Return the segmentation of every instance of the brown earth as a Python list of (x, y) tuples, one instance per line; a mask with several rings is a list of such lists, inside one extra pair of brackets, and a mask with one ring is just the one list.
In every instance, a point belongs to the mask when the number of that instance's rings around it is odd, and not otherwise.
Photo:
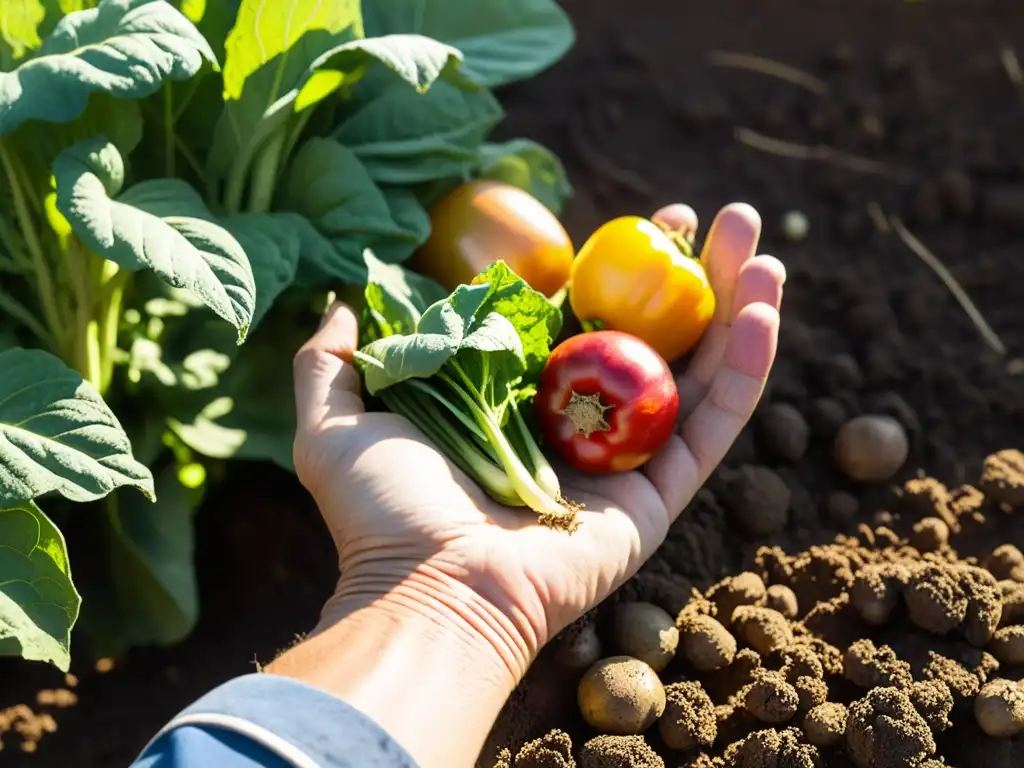
[[(698, 590), (745, 571), (793, 590), (797, 619), (778, 614), (790, 596), (775, 589), (771, 612), (733, 607), (721, 623), (740, 638), (728, 668), (697, 673), (680, 654), (662, 674), (664, 681), (699, 680), (716, 705), (717, 739), (706, 755), (669, 751), (653, 727), (641, 739), (603, 738), (582, 724), (574, 703), (578, 672), (561, 671), (546, 652), (510, 701), (480, 764), (490, 768), (504, 747), (514, 757), (523, 745), (560, 728), (514, 765), (644, 766), (666, 764), (710, 766), (714, 755), (737, 765), (812, 765), (844, 765), (882, 743), (909, 766), (940, 755), (948, 765), (1001, 767), (1024, 762), (1020, 740), (988, 736), (975, 724), (971, 703), (991, 678), (1020, 679), (1024, 667), (990, 661), (1016, 652), (1024, 599), (949, 561), (979, 558), (999, 580), (1017, 581), (1024, 568), (996, 546), (1024, 542), (1024, 515), (1003, 512), (996, 500), (1020, 504), (1019, 454), (984, 460), (1001, 449), (1024, 448), (1024, 258), (1024, 86), (1003, 50), (1024, 51), (1024, 9), (1012, 0), (867, 0), (844, 4), (774, 0), (697, 2), (562, 0), (578, 25), (577, 49), (552, 71), (500, 94), (510, 116), (502, 131), (543, 141), (564, 158), (578, 193), (564, 216), (577, 245), (608, 216), (650, 212), (668, 201), (692, 203), (706, 226), (720, 205), (742, 199), (760, 209), (765, 223), (762, 248), (784, 260), (789, 272), (779, 357), (763, 405), (723, 464), (640, 575), (595, 614), (599, 627), (617, 599), (647, 599), (675, 616)], [(217, 683), (252, 669), (311, 625), (334, 580), (335, 555), (315, 511), (289, 476), (238, 466), (199, 515), (197, 537), (204, 616), (194, 635), (175, 649), (139, 649), (102, 672), (79, 658), (71, 682), (55, 671), (6, 660), (0, 667), (0, 732), (5, 766), (126, 765), (168, 716)], [(909, 434), (908, 457), (891, 482), (860, 484), (839, 473), (831, 454), (835, 435), (846, 419), (863, 414), (891, 415)], [(887, 216), (894, 215), (953, 273), (1008, 350), (1002, 355), (992, 350), (945, 285), (900, 238)], [(709, 58), (714, 51), (765, 56), (805, 71), (789, 79), (734, 67), (735, 57)], [(783, 216), (801, 210), (810, 224), (806, 238), (792, 242), (783, 234)], [(795, 690), (798, 710), (783, 724), (761, 723), (749, 709), (781, 719), (791, 709)], [(787, 653), (798, 676), (779, 678)], [(701, 602), (701, 613), (719, 612), (716, 602)], [(863, 682), (887, 686), (866, 697)], [(1002, 707), (995, 690), (984, 706)]]

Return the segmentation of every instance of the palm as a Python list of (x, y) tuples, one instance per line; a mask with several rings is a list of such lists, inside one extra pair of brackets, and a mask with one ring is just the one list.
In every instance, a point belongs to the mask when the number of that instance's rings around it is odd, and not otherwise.
[[(719, 302), (717, 318), (678, 384), (683, 412), (679, 432), (641, 471), (585, 479), (567, 468), (558, 467), (564, 496), (584, 505), (580, 528), (573, 536), (538, 525), (531, 512), (497, 504), (450, 462), (407, 420), (389, 413), (365, 413), (354, 391), (354, 372), (335, 357), (335, 378), (328, 378), (331, 361), (318, 356), (319, 378), (308, 379), (297, 369), (300, 427), (295, 458), (300, 477), (316, 498), (338, 545), (344, 575), (355, 581), (399, 580), (415, 569), (430, 569), (462, 582), (513, 620), (536, 647), (627, 579), (664, 539), (669, 526), (724, 454), (755, 405), (773, 357), (783, 274), (780, 264), (770, 257), (752, 258), (760, 227), (756, 215), (746, 205), (724, 209), (714, 223), (704, 255)], [(304, 418), (303, 398), (314, 401)], [(341, 339), (335, 345), (352, 345), (353, 339)], [(343, 352), (329, 347), (317, 351)]]

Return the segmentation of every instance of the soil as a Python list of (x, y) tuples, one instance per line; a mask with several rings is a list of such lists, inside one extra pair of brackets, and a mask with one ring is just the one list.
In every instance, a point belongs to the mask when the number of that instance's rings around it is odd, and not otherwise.
[[(763, 251), (779, 256), (788, 272), (779, 354), (762, 406), (725, 461), (642, 571), (590, 617), (601, 631), (616, 601), (641, 599), (681, 617), (679, 651), (661, 676), (664, 683), (699, 682), (715, 705), (716, 739), (687, 752), (669, 750), (654, 726), (639, 738), (603, 736), (585, 726), (574, 703), (580, 670), (557, 666), (553, 643), (510, 700), (480, 760), (480, 768), (505, 765), (655, 766), (770, 765), (901, 765), (1006, 766), (1024, 764), (1024, 740), (987, 735), (975, 720), (974, 705), (987, 682), (1024, 676), (1024, 594), (1014, 586), (1024, 575), (1024, 559), (999, 545), (1024, 543), (1024, 516), (1020, 512), (1024, 439), (1024, 258), (1024, 88), (1005, 51), (1024, 53), (1024, 12), (1014, 0), (867, 0), (843, 4), (773, 0), (702, 3), (637, 0), (627, 10), (613, 0), (562, 0), (577, 25), (578, 43), (571, 55), (550, 71), (500, 94), (509, 115), (501, 133), (540, 140), (563, 157), (577, 192), (563, 218), (577, 244), (609, 217), (685, 200), (695, 207), (705, 227), (719, 206), (738, 199), (752, 203), (764, 217)], [(268, 659), (312, 624), (336, 576), (336, 556), (315, 509), (291, 476), (264, 468), (236, 466), (196, 519), (203, 618), (192, 637), (173, 649), (139, 649), (111, 664), (76, 659), (71, 679), (44, 667), (4, 660), (0, 668), (0, 733), (5, 767), (126, 765), (169, 716), (211, 687)], [(888, 415), (907, 435), (907, 458), (889, 480), (861, 483), (840, 471), (833, 458), (834, 438), (850, 417)], [(906, 230), (927, 246), (971, 297), (1007, 352), (997, 353), (940, 279), (899, 235)], [(722, 51), (768, 57), (805, 73), (788, 79), (740, 68)], [(999, 699), (997, 686), (981, 697), (999, 732), (1016, 722), (1020, 701)], [(720, 580), (747, 572), (793, 591), (767, 593), (744, 581), (706, 595)], [(793, 223), (792, 211), (802, 212), (809, 225), (805, 238)], [(698, 670), (684, 650), (709, 658)]]

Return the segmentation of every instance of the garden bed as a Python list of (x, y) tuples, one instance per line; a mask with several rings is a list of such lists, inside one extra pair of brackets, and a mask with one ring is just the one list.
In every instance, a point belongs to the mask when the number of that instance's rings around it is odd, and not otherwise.
[[(562, 217), (577, 244), (612, 214), (651, 212), (668, 201), (690, 202), (707, 225), (719, 206), (739, 198), (756, 206), (765, 220), (762, 250), (780, 257), (788, 269), (779, 357), (762, 407), (714, 478), (674, 528), (666, 545), (620, 596), (653, 601), (674, 612), (697, 590), (749, 569), (779, 584), (786, 581), (759, 548), (776, 547), (775, 560), (786, 561), (841, 534), (860, 537), (836, 546), (855, 550), (868, 544), (862, 524), (886, 527), (903, 537), (930, 509), (893, 493), (922, 472), (952, 489), (979, 482), (985, 456), (1005, 448), (1024, 448), (1024, 340), (1020, 287), (1024, 282), (1024, 91), (1000, 46), (1016, 46), (1024, 56), (1024, 15), (1012, 2), (868, 1), (846, 5), (730, 0), (709, 4), (640, 0), (627, 9), (609, 0), (564, 0), (577, 28), (578, 44), (567, 58), (538, 78), (498, 93), (510, 115), (501, 133), (541, 140), (563, 158), (577, 192)], [(196, 534), (203, 611), (196, 633), (176, 648), (134, 650), (108, 670), (80, 656), (73, 661), (74, 687), (52, 668), (3, 660), (4, 763), (17, 767), (126, 765), (167, 717), (209, 688), (266, 660), (312, 624), (335, 579), (335, 554), (315, 510), (288, 474), (236, 464), (199, 513)], [(578, 748), (594, 734), (581, 722), (575, 704), (576, 682), (544, 655), (510, 702), (480, 762), (490, 768), (503, 747), (515, 754), (525, 742), (562, 728)], [(910, 457), (893, 483), (867, 487), (847, 480), (835, 468), (829, 450), (839, 420), (869, 411), (891, 414), (911, 436)], [(732, 490), (740, 468), (762, 466), (779, 476), (789, 493), (784, 531), (752, 541), (736, 534)], [(961, 706), (951, 711), (952, 729), (936, 730), (936, 752), (951, 765), (1014, 765), (1024, 760), (1017, 742), (984, 736)], [(991, 502), (970, 508), (949, 541), (960, 557), (985, 558), (999, 543), (1024, 543), (1024, 522)], [(909, 647), (894, 650), (919, 679), (929, 650), (943, 651), (950, 644), (899, 615), (879, 629), (849, 621), (856, 638), (869, 638), (877, 649), (904, 634)], [(997, 354), (937, 276), (900, 237), (899, 221), (934, 253), (974, 300), (1008, 352)], [(735, 64), (765, 69), (764, 62), (710, 55), (715, 51), (760, 55), (799, 68), (804, 74), (756, 72)], [(783, 215), (801, 210), (811, 223), (806, 240), (790, 242), (782, 234)], [(814, 598), (834, 599), (849, 592), (844, 577), (818, 596), (795, 587), (802, 614)], [(801, 452), (790, 414), (780, 404), (792, 405), (809, 427), (809, 442)], [(695, 676), (681, 659), (663, 674), (665, 683)], [(736, 733), (714, 745), (716, 754), (746, 733), (741, 722)], [(833, 571), (839, 551), (817, 551)], [(829, 698), (850, 702), (857, 690), (842, 689)], [(843, 649), (854, 637), (829, 636), (829, 642)], [(649, 742), (672, 756), (651, 731)], [(888, 547), (883, 534), (870, 551)], [(1000, 675), (1021, 677), (1005, 665)]]

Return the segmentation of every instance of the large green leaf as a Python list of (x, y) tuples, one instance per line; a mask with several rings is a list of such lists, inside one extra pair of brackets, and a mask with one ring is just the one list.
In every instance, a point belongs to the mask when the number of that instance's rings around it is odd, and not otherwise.
[(485, 144), (480, 149), (480, 162), (473, 175), (480, 178), (503, 182), (524, 189), (555, 213), (560, 213), (566, 200), (572, 195), (573, 190), (563, 165), (557, 156), (545, 147), (529, 139), (516, 139), (502, 144)]
[[(11, 59), (18, 59), (39, 47), (41, 40), (38, 29), (46, 14), (46, 10), (40, 0), (4, 0), (0, 5), (0, 41), (9, 49)], [(5, 63), (0, 55), (0, 64)]]
[(68, 122), (82, 113), (92, 93), (108, 93), (119, 98), (141, 99), (155, 93), (166, 79), (181, 81), (194, 76), (206, 61), (215, 62), (214, 55), (203, 36), (183, 15), (163, 0), (104, 0), (99, 7), (70, 14), (61, 20), (33, 58), (27, 60), (11, 73), (0, 73), (0, 135), (10, 133), (27, 120), (38, 119), (50, 122)]
[(49, 662), (66, 672), (70, 665), (70, 633), (78, 617), (81, 598), (72, 581), (65, 541), (62, 534), (35, 503), (29, 501), (0, 511), (0, 640), (0, 655), (19, 655), (27, 660)]
[(177, 180), (156, 180), (140, 183), (116, 199), (123, 183), (124, 171), (121, 156), (102, 136), (79, 143), (62, 153), (53, 164), (57, 187), (57, 206), (87, 247), (131, 271), (149, 268), (170, 285), (188, 290), (238, 330), (239, 343), (245, 338), (255, 310), (255, 283), (245, 250), (227, 230), (213, 222), (201, 198), (187, 183)]
[(243, 246), (248, 256), (255, 282), (255, 306), (250, 330), (254, 330), (278, 297), (294, 280), (303, 242), (303, 230), (307, 223), (297, 214), (284, 212), (271, 214), (243, 214), (225, 218), (221, 222)]
[(364, 333), (374, 338), (399, 334), (403, 335), (415, 332), (420, 317), (427, 308), (446, 297), (447, 293), (441, 286), (429, 278), (394, 264), (387, 264), (376, 258), (372, 252), (367, 251), (364, 255), (368, 273), (367, 282), (364, 292), (367, 310), (372, 323), (364, 324)]
[(445, 80), (438, 81), (425, 93), (419, 93), (387, 73), (380, 73), (354, 86), (355, 104), (352, 111), (333, 132), (333, 138), (350, 148), (364, 164), (375, 181), (385, 184), (402, 185), (418, 184), (444, 178), (467, 175), (478, 160), (478, 147), (503, 117), (501, 106), (487, 89), (463, 88)]
[(493, 87), (532, 76), (551, 65), (567, 52), (574, 42), (574, 31), (567, 15), (554, 0), (479, 0), (473, 3), (462, 0), (380, 0), (366, 4), (363, 20), (369, 37), (397, 33), (418, 33), (447, 43), (459, 49), (465, 57), (464, 72), (481, 84)]
[(122, 485), (136, 488), (149, 498), (153, 498), (153, 481), (149, 470), (133, 457), (131, 446), (122, 426), (94, 387), (56, 357), (41, 350), (14, 348), (0, 353), (0, 508), (17, 504), (55, 490), (72, 501), (91, 501), (105, 496)]

